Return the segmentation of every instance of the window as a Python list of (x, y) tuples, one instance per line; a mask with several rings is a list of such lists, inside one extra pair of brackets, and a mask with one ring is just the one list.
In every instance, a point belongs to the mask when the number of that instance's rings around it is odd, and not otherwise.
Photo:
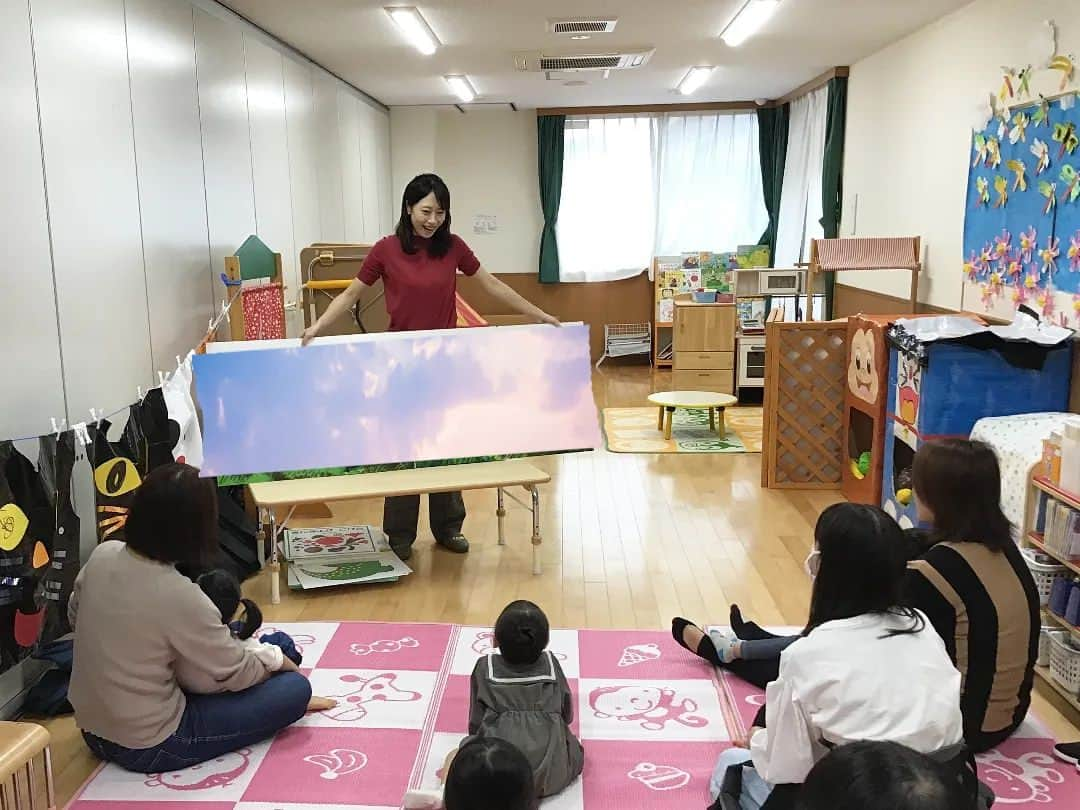
[(824, 151), (827, 125), (828, 87), (823, 87), (791, 102), (789, 133), (779, 220), (775, 263), (777, 267), (789, 267), (800, 261), (809, 261), (810, 240), (823, 237), (824, 233), (820, 221), (822, 217), (822, 186)]
[(562, 281), (607, 281), (634, 276), (650, 267), (653, 256), (698, 251), (734, 251), (739, 245), (756, 244), (769, 223), (762, 192), (756, 114), (683, 114), (568, 118), (564, 138), (563, 184), (557, 231)]
[(655, 222), (652, 159), (652, 132), (648, 116), (573, 118), (567, 120), (564, 138), (563, 182), (558, 223), (556, 228), (560, 262), (560, 279), (564, 281), (610, 281), (637, 275), (651, 265)]

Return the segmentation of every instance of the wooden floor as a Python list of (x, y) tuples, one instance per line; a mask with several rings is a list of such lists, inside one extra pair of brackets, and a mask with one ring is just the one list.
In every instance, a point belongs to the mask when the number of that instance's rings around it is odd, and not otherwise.
[[(419, 538), (410, 564), (416, 572), (398, 584), (297, 593), (282, 588), (282, 604), (271, 606), (266, 574), (251, 579), (245, 589), (262, 607), (267, 621), (362, 620), (425, 621), (489, 624), (511, 599), (528, 598), (543, 606), (554, 626), (604, 628), (664, 628), (676, 614), (711, 623), (726, 623), (732, 601), (763, 624), (799, 624), (805, 621), (811, 585), (803, 569), (819, 510), (840, 499), (838, 493), (764, 490), (759, 486), (759, 454), (642, 455), (599, 452), (542, 458), (534, 462), (553, 473), (553, 482), (542, 489), (543, 575), (531, 575), (530, 513), (508, 501), (507, 546), (497, 546), (494, 492), (465, 493), (469, 516), (464, 527), (473, 551), (460, 557), (435, 548), (426, 529)], [(597, 407), (637, 406), (653, 391), (670, 387), (670, 374), (611, 363), (594, 376)], [(66, 802), (97, 764), (82, 743), (70, 718), (51, 722), (58, 790)], [(1058, 698), (1040, 683), (1035, 709), (1060, 739), (1080, 739), (1080, 729), (1061, 713)], [(380, 503), (357, 503), (335, 510), (334, 523), (381, 522)]]

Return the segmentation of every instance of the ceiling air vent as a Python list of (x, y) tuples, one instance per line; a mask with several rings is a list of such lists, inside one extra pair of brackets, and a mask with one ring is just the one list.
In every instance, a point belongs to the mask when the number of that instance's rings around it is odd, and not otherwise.
[(553, 54), (533, 53), (519, 54), (514, 57), (516, 70), (528, 72), (575, 72), (631, 69), (639, 67), (647, 63), (653, 52), (652, 50), (639, 50), (630, 52), (598, 54)]
[(587, 35), (613, 32), (617, 23), (617, 19), (572, 18), (568, 19), (548, 19), (548, 32), (564, 35)]

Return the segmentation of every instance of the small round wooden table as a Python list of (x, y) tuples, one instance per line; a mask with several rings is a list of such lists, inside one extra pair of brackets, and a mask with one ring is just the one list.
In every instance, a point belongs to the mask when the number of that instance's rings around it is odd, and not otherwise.
[(648, 401), (659, 408), (658, 429), (663, 432), (665, 440), (670, 440), (671, 436), (673, 415), (676, 409), (708, 409), (710, 430), (717, 430), (721, 437), (725, 436), (724, 408), (737, 404), (737, 397), (728, 394), (696, 391), (655, 392), (648, 397)]

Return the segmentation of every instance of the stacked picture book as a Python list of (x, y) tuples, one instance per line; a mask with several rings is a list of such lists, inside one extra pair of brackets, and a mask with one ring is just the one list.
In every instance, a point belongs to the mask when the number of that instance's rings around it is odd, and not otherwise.
[(385, 534), (374, 526), (350, 526), (291, 529), (285, 530), (281, 553), (288, 565), (288, 586), (295, 590), (307, 590), (334, 586), (395, 581), (411, 573), (411, 569), (391, 550)]

